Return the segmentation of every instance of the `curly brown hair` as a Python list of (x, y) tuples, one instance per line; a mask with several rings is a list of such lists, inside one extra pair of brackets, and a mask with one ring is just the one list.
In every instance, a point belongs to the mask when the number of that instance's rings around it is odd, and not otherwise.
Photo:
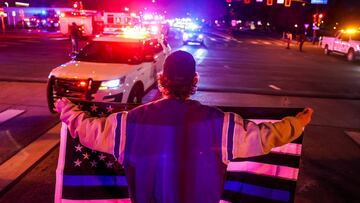
[(163, 96), (178, 98), (182, 100), (184, 100), (188, 98), (196, 92), (199, 78), (200, 77), (196, 74), (192, 81), (179, 83), (170, 80), (161, 73), (158, 76), (158, 87)]

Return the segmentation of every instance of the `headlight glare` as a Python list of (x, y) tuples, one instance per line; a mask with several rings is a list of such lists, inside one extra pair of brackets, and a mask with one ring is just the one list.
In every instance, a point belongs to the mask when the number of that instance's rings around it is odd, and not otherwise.
[(107, 81), (103, 81), (101, 84), (100, 89), (115, 89), (121, 86), (125, 81), (125, 76), (119, 79), (116, 79)]

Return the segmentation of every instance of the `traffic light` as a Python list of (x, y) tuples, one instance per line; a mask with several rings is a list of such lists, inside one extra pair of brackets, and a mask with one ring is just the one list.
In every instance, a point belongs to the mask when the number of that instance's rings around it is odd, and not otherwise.
[(284, 3), (285, 8), (286, 7), (290, 7), (291, 5), (291, 1), (293, 0), (285, 0)]
[(273, 0), (267, 0), (267, 5), (269, 6), (273, 5)]
[(78, 9), (79, 5), (78, 6), (78, 2), (74, 2), (73, 7), (74, 9)]
[(250, 4), (251, 2), (251, 0), (244, 0), (244, 4)]

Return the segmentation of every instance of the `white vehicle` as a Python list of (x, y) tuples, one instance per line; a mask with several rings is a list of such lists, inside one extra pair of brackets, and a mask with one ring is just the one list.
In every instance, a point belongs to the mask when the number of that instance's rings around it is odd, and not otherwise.
[(53, 113), (54, 101), (57, 97), (66, 97), (87, 100), (126, 103), (141, 103), (144, 93), (154, 85), (157, 79), (157, 73), (162, 71), (162, 65), (165, 59), (170, 52), (170, 47), (165, 40), (155, 38), (113, 35), (114, 36), (101, 36), (95, 38), (89, 43), (70, 61), (52, 70), (49, 75), (47, 93), (49, 110)]
[(329, 54), (333, 52), (342, 54), (346, 55), (348, 61), (354, 61), (359, 58), (360, 58), (360, 31), (352, 30), (346, 30), (348, 31), (343, 31), (336, 33), (335, 37), (323, 37), (321, 44), (322, 48), (324, 48), (324, 53), (328, 55)]
[(72, 23), (76, 23), (76, 24), (79, 28), (80, 32), (82, 36), (92, 36), (101, 32), (102, 31), (104, 22), (101, 20), (101, 16), (97, 15), (96, 13), (92, 13), (88, 12), (87, 13), (75, 12), (65, 12), (67, 13), (62, 13), (59, 20), (60, 24), (60, 33), (64, 35), (70, 35), (70, 31), (72, 26)]

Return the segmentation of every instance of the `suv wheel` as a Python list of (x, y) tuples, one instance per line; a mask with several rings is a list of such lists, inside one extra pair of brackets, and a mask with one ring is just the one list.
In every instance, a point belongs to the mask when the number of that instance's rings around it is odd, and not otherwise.
[(325, 45), (324, 54), (329, 55), (330, 53), (330, 49), (329, 51), (328, 45)]
[(48, 80), (47, 85), (47, 96), (48, 108), (51, 113), (56, 113), (55, 108), (54, 101), (55, 103), (55, 98), (54, 87), (55, 79), (56, 78), (52, 77)]
[(142, 101), (143, 96), (144, 92), (142, 87), (139, 85), (137, 85), (133, 87), (129, 95), (127, 103), (141, 103)]
[(347, 54), (346, 56), (348, 61), (350, 62), (354, 62), (355, 60), (355, 53), (353, 49), (350, 49)]

